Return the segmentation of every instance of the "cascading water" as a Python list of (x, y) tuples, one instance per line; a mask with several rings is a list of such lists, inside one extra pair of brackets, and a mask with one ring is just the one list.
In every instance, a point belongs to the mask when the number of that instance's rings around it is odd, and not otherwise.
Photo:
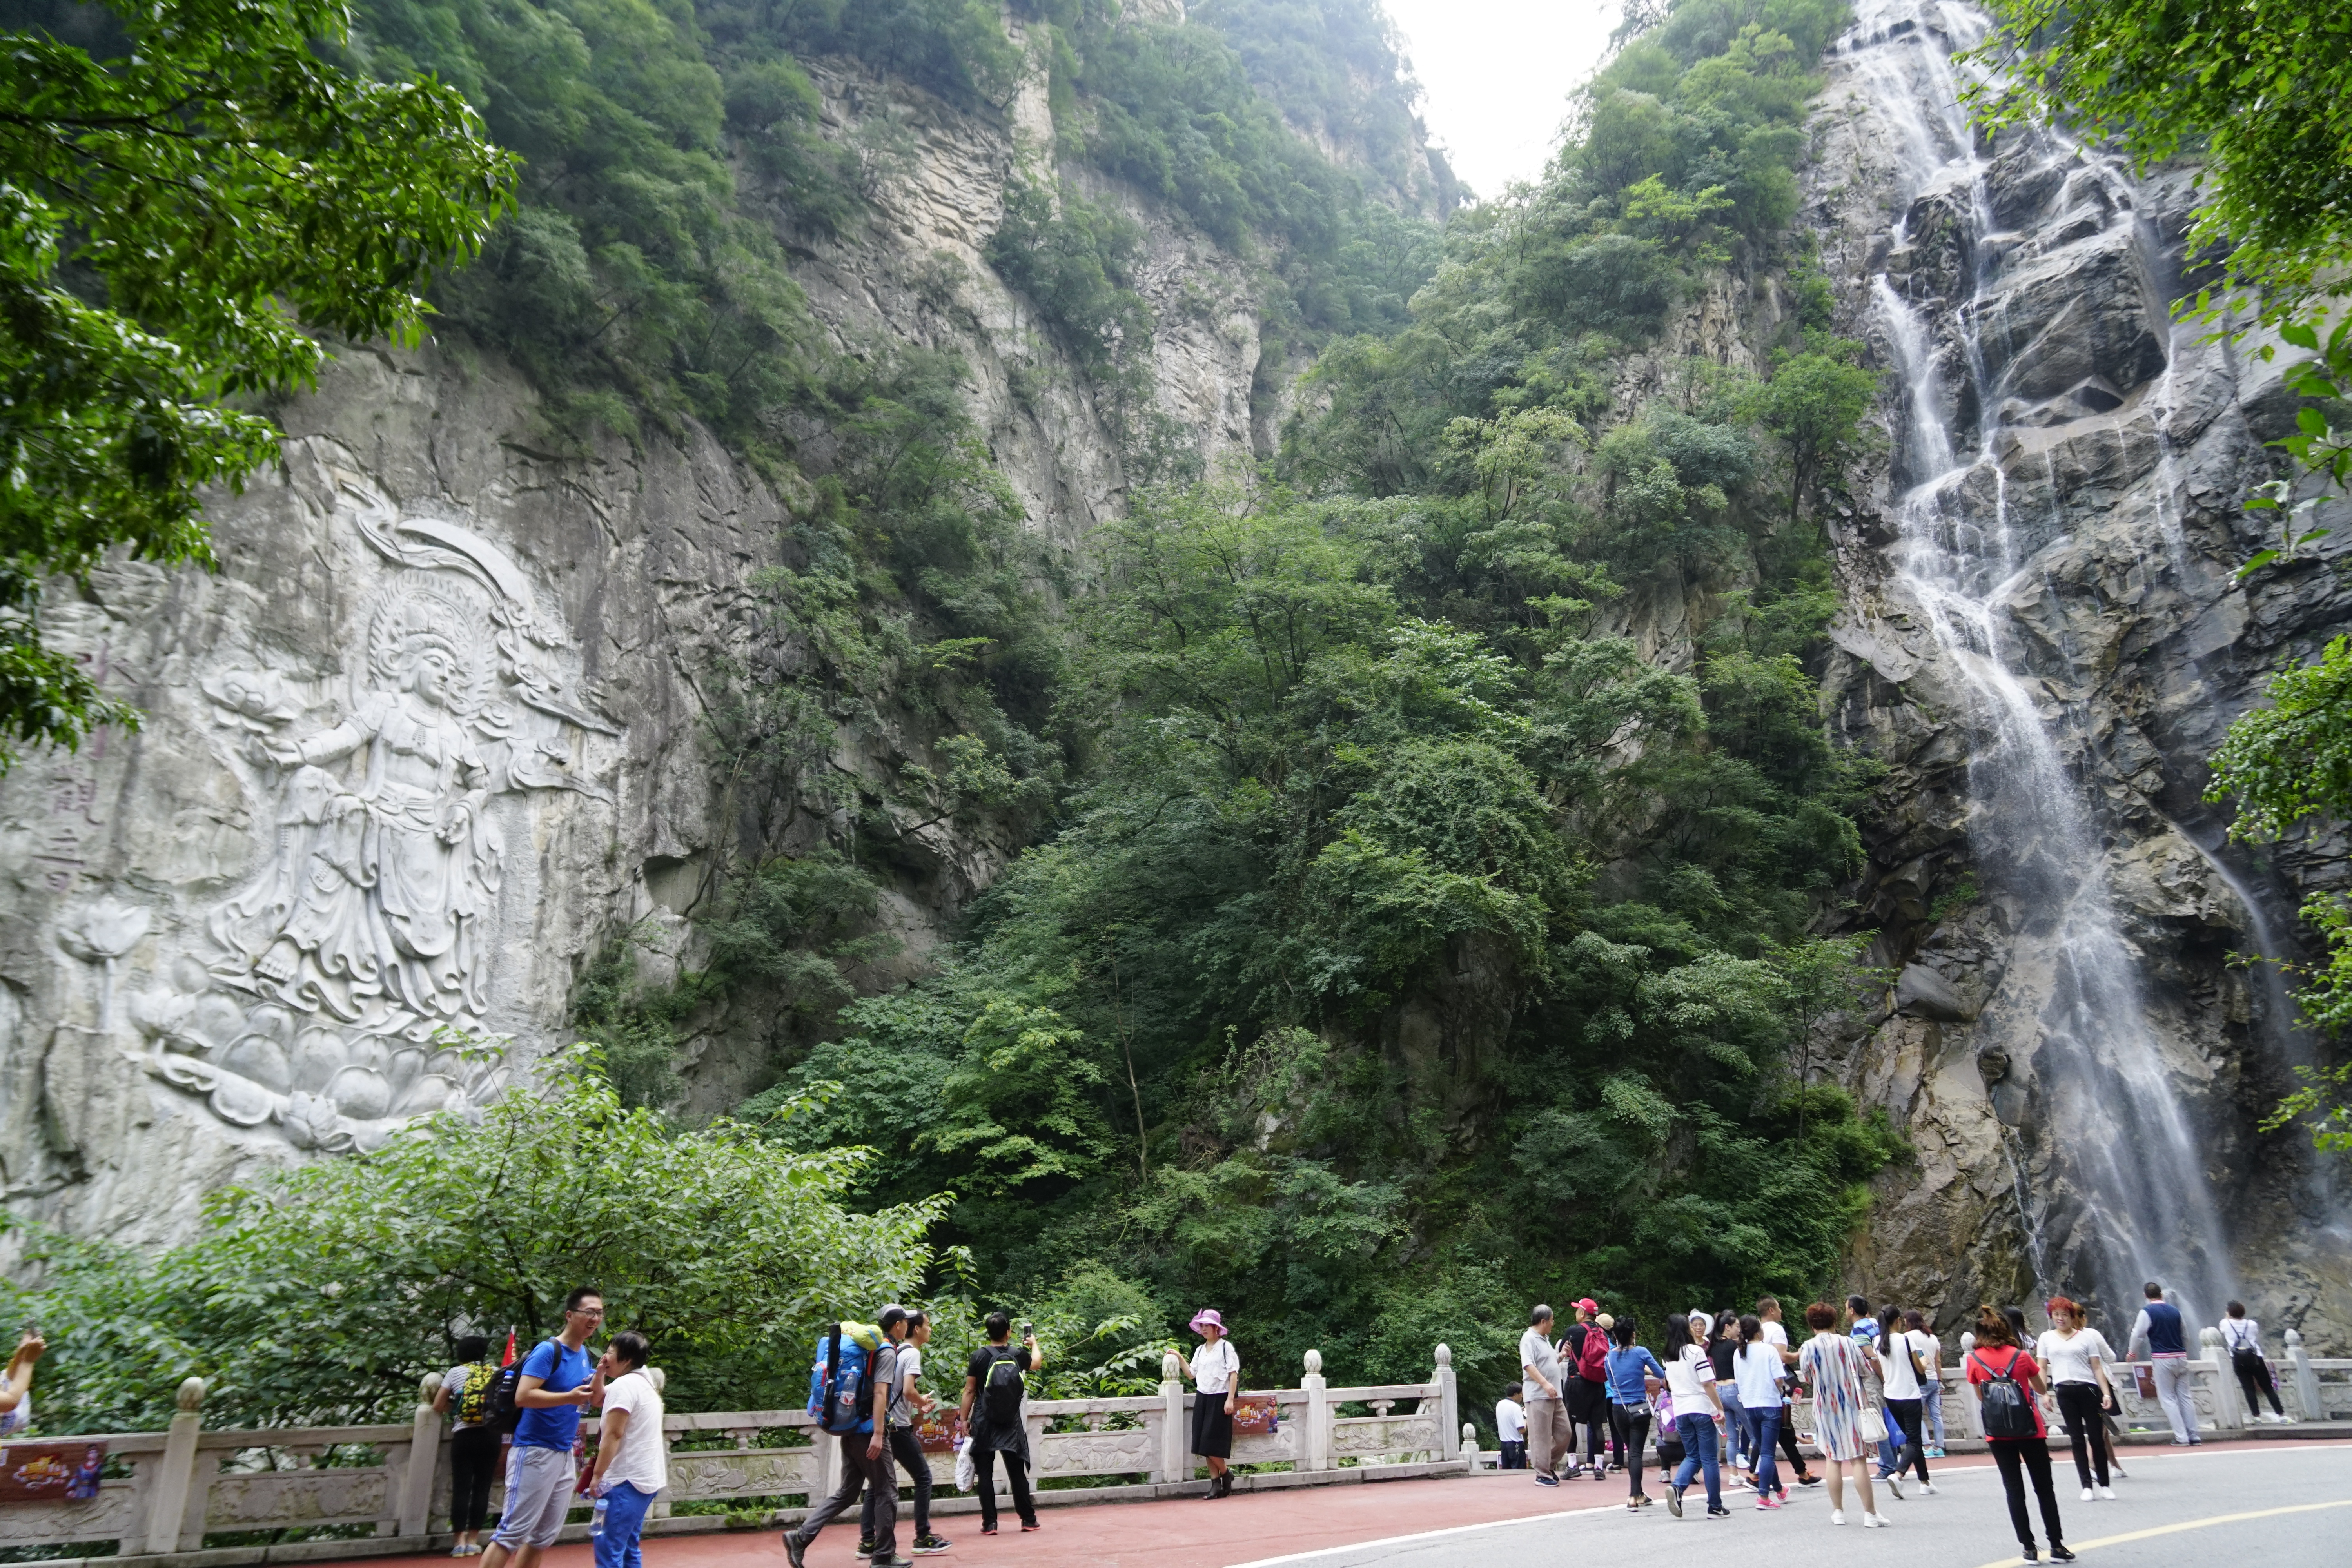
[[(2044, 130), (2022, 133), (2038, 170), (2014, 184), (2057, 194), (2035, 203), (2048, 232), (2009, 232), (1986, 150), (1958, 100), (1968, 68), (1953, 58), (1986, 38), (1989, 20), (1966, 5), (1864, 0), (1845, 42), (1855, 86), (1896, 140), (1901, 217), (1885, 237), (1870, 285), (1885, 353), (1905, 390), (1892, 468), (1898, 540), (1884, 592), (1904, 637), (1969, 736), (1969, 842), (1986, 893), (2008, 911), (2014, 957), (1976, 1026), (1989, 1079), (2030, 1074), (2031, 1115), (2003, 1117), (2030, 1259), (2040, 1287), (2085, 1292), (2126, 1310), (2145, 1278), (2177, 1286), (2200, 1310), (2217, 1307), (2235, 1280), (2201, 1149), (2149, 1018), (2145, 979), (2116, 909), (2100, 809), (2080, 774), (2088, 740), (2064, 695), (2082, 683), (2042, 564), (2070, 528), (2046, 457), (2020, 437), (2036, 426), (2123, 404), (2111, 381), (2094, 375), (2054, 388), (2065, 352), (2046, 325), (2022, 329), (2010, 320), (2010, 292), (2025, 268), (2063, 267), (2054, 253), (2087, 245), (2102, 258), (2134, 242), (2133, 189), (2120, 169)], [(2185, 566), (2177, 501), (2159, 500), (2150, 553)], [(2163, 443), (2167, 390), (2149, 388), (2142, 437)], [(2142, 358), (2175, 348), (2159, 331)]]

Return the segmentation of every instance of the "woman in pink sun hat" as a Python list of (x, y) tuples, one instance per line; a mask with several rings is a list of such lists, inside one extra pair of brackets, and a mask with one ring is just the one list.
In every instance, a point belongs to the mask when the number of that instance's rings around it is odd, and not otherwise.
[(1242, 1377), (1238, 1354), (1226, 1334), (1221, 1315), (1215, 1309), (1202, 1309), (1191, 1320), (1190, 1328), (1204, 1341), (1186, 1366), (1196, 1388), (1190, 1451), (1205, 1458), (1211, 1479), (1207, 1500), (1230, 1495), (1232, 1484), (1227, 1467), (1232, 1449), (1234, 1420)]

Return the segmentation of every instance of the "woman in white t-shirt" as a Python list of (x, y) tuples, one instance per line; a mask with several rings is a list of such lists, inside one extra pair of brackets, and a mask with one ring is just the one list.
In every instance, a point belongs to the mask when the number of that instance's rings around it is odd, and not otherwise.
[(1666, 1324), (1663, 1358), (1668, 1392), (1672, 1396), (1676, 1434), (1684, 1447), (1684, 1457), (1668, 1486), (1668, 1507), (1677, 1518), (1683, 1515), (1683, 1493), (1696, 1475), (1704, 1472), (1709, 1517), (1727, 1516), (1729, 1510), (1723, 1506), (1717, 1425), (1722, 1415), (1714, 1366), (1705, 1346), (1694, 1342), (1691, 1320), (1670, 1315)]
[(31, 1391), (36, 1363), (45, 1352), (46, 1342), (37, 1328), (27, 1327), (0, 1377), (0, 1436), (25, 1429), (32, 1423), (33, 1412)]
[(643, 1333), (626, 1330), (613, 1338), (598, 1367), (604, 1380), (602, 1426), (589, 1489), (596, 1500), (597, 1521), (591, 1526), (595, 1568), (643, 1568), (640, 1542), (645, 1518), (656, 1495), (667, 1487), (667, 1438), (664, 1427), (665, 1408), (657, 1383), (645, 1364), (650, 1349)]
[[(2263, 1423), (2284, 1423), (2286, 1419), (2276, 1386), (2263, 1352), (2259, 1322), (2247, 1316), (2243, 1303), (2231, 1300), (2219, 1329), (2223, 1351), (2229, 1355), (2245, 1397), (2247, 1412), (2252, 1420)], [(2261, 1412), (2262, 1395), (2266, 1395), (2273, 1410), (2269, 1415)]]
[(1231, 1495), (1229, 1463), (1233, 1439), (1233, 1419), (1237, 1407), (1241, 1370), (1237, 1352), (1226, 1335), (1219, 1311), (1205, 1308), (1192, 1318), (1190, 1327), (1204, 1340), (1186, 1366), (1196, 1388), (1191, 1451), (1204, 1458), (1211, 1475), (1208, 1500)]
[(1883, 1405), (1891, 1428), (1900, 1433), (1893, 1471), (1884, 1478), (1897, 1499), (1902, 1498), (1901, 1479), (1906, 1468), (1916, 1468), (1924, 1493), (1934, 1495), (1923, 1437), (1923, 1408), (1928, 1368), (1904, 1326), (1902, 1315), (1891, 1307), (1882, 1317), (1873, 1353), (1881, 1376)]
[(2054, 1296), (2044, 1304), (2053, 1326), (2037, 1338), (2034, 1356), (2052, 1382), (2059, 1415), (2070, 1436), (2084, 1501), (2115, 1500), (2109, 1485), (2111, 1455), (2103, 1411), (2114, 1395), (2108, 1367), (2115, 1362), (2112, 1350), (2099, 1331), (2084, 1325), (2080, 1305), (2065, 1296)]
[(432, 1405), (436, 1412), (454, 1415), (448, 1454), (450, 1476), (450, 1517), (454, 1542), (449, 1556), (465, 1557), (481, 1554), (478, 1535), (485, 1524), (490, 1485), (496, 1477), (501, 1454), (501, 1433), (486, 1422), (488, 1394), (498, 1368), (488, 1358), (488, 1338), (476, 1334), (460, 1337), (456, 1345), (457, 1363), (444, 1373)]

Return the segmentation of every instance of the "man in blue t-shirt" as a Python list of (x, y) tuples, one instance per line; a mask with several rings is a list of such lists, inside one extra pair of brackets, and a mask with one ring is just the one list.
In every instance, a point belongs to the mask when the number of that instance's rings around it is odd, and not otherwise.
[(482, 1568), (500, 1568), (510, 1552), (516, 1568), (534, 1568), (545, 1548), (556, 1542), (578, 1487), (572, 1456), (582, 1412), (602, 1403), (603, 1377), (584, 1346), (604, 1315), (599, 1291), (581, 1286), (567, 1297), (560, 1334), (534, 1348), (522, 1363), (514, 1400), (520, 1413), (508, 1461), (504, 1507), (497, 1531), (485, 1553)]

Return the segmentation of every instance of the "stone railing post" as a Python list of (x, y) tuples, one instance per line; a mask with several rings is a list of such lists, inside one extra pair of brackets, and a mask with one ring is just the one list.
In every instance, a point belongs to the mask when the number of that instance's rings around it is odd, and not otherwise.
[(1433, 1380), (1436, 1386), (1438, 1413), (1435, 1426), (1436, 1453), (1433, 1458), (1440, 1462), (1454, 1458), (1459, 1450), (1457, 1434), (1461, 1427), (1456, 1379), (1449, 1346), (1441, 1342), (1435, 1347)]
[(195, 1486), (202, 1405), (206, 1386), (201, 1378), (190, 1377), (181, 1384), (176, 1396), (177, 1408), (168, 1426), (166, 1442), (149, 1496), (147, 1553), (173, 1553), (182, 1549), (182, 1540), (193, 1493), (196, 1503), (196, 1529), (186, 1543), (191, 1550), (201, 1544), (205, 1488)]
[(1964, 1331), (1960, 1336), (1961, 1357), (1960, 1374), (1961, 1402), (1967, 1433), (1971, 1439), (1982, 1440), (1984, 1435), (1981, 1415), (1974, 1385), (1967, 1378), (1967, 1363), (1977, 1341), (1972, 1331)]
[(2301, 1410), (2301, 1418), (2305, 1421), (2326, 1421), (2329, 1416), (2322, 1402), (2318, 1380), (2298, 1329), (2285, 1330), (2284, 1342)]
[(1475, 1423), (1465, 1421), (1461, 1424), (1460, 1454), (1464, 1461), (1465, 1472), (1475, 1474), (1479, 1468), (1481, 1457)]
[(2200, 1331), (2200, 1359), (2212, 1363), (2215, 1369), (2212, 1384), (2215, 1424), (2221, 1428), (2242, 1428), (2248, 1426), (2247, 1413), (2241, 1408), (2240, 1392), (2231, 1373), (2233, 1363), (2222, 1347), (2219, 1327), (2209, 1325)]
[(1182, 1359), (1174, 1351), (1163, 1353), (1160, 1390), (1165, 1410), (1161, 1426), (1160, 1479), (1168, 1483), (1180, 1483), (1191, 1480), (1189, 1433), (1185, 1419)]
[(1300, 1470), (1323, 1470), (1332, 1468), (1332, 1417), (1319, 1349), (1309, 1349), (1305, 1352), (1302, 1387), (1307, 1398), (1298, 1453), (1297, 1467)]
[(812, 1430), (812, 1446), (814, 1457), (814, 1476), (808, 1506), (812, 1510), (824, 1499), (830, 1496), (838, 1487), (842, 1479), (841, 1439), (828, 1434), (820, 1427)]
[(414, 1414), (411, 1442), (399, 1502), (399, 1533), (404, 1536), (424, 1536), (430, 1533), (432, 1508), (442, 1439), (442, 1423), (433, 1404), (441, 1384), (441, 1373), (426, 1373), (419, 1383), (419, 1402)]

